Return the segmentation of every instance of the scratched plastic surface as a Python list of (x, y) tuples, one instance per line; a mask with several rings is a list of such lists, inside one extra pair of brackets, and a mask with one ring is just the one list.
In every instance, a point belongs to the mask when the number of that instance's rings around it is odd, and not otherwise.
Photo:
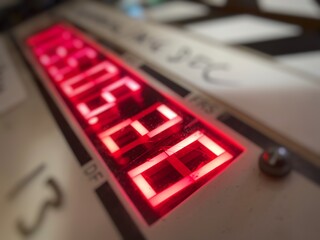
[(84, 34), (67, 24), (58, 23), (28, 38), (26, 42), (39, 64), (52, 82), (88, 138), (92, 143), (129, 197), (132, 203), (140, 212), (149, 224), (154, 222), (166, 214), (189, 197), (190, 195), (224, 169), (244, 150), (226, 135), (215, 129), (204, 124), (198, 117), (194, 116), (169, 97), (149, 86), (147, 80), (143, 79), (140, 75), (128, 67), (118, 58), (87, 38)]

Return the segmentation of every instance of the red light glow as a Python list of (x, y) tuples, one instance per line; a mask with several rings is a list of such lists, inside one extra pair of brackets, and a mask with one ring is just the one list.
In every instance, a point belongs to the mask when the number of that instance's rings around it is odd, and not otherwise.
[[(94, 66), (86, 71), (64, 81), (61, 85), (64, 92), (70, 97), (76, 96), (80, 93), (87, 91), (92, 88), (98, 85), (100, 83), (109, 80), (118, 75), (118, 69), (113, 65), (106, 61)], [(68, 66), (58, 72), (55, 72), (56, 75), (61, 75), (63, 76), (69, 72), (70, 72), (73, 66)], [(95, 78), (90, 77), (94, 75), (99, 73), (103, 73), (99, 77)]]
[(130, 69), (116, 57), (88, 39), (77, 30), (66, 24), (57, 24), (28, 38), (26, 42), (36, 59), (51, 81), (90, 141), (99, 153), (133, 202), (148, 222), (152, 223), (171, 210), (223, 169), (222, 167), (234, 160), (243, 150), (226, 137), (202, 123), (198, 118), (189, 113), (172, 100), (150, 86), (147, 81), (134, 71)]
[[(179, 142), (175, 145), (152, 159), (144, 163), (128, 172), (129, 175), (133, 180), (140, 190), (150, 202), (154, 206), (156, 206), (164, 201), (168, 199), (181, 190), (192, 184), (201, 178), (226, 162), (232, 159), (233, 156), (215, 143), (202, 133), (198, 131)], [(153, 167), (165, 160), (167, 160), (183, 177), (183, 179), (171, 185), (163, 191), (156, 193), (144, 178), (143, 173)], [(171, 157), (171, 156), (180, 151), (184, 151), (186, 147), (197, 141), (200, 143), (213, 153), (216, 157), (212, 159), (204, 165), (196, 170), (192, 172), (175, 156)]]
[[(113, 127), (102, 132), (99, 136), (102, 141), (112, 154), (120, 150), (120, 147), (116, 143), (112, 136), (114, 134), (120, 131), (124, 132), (127, 126), (136, 131), (141, 137), (148, 136), (146, 137), (151, 138), (163, 132), (181, 121), (182, 119), (165, 105), (160, 105), (156, 104), (141, 112), (137, 115), (122, 122)], [(167, 121), (163, 123), (159, 126), (153, 129), (149, 132), (143, 124), (138, 120), (155, 111), (157, 111), (166, 117), (171, 117)], [(133, 141), (128, 143), (128, 145), (121, 146), (121, 152), (125, 152), (131, 149), (141, 143), (142, 141), (139, 137)], [(129, 135), (132, 132), (128, 132)]]

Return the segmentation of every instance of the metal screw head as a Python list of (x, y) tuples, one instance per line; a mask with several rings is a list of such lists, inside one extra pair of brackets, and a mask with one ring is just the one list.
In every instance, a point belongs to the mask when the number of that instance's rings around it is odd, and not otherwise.
[(283, 177), (289, 174), (292, 168), (292, 164), (288, 156), (287, 150), (283, 147), (279, 147), (266, 151), (264, 151), (261, 155), (259, 161), (259, 166), (261, 171), (270, 176), (275, 177)]

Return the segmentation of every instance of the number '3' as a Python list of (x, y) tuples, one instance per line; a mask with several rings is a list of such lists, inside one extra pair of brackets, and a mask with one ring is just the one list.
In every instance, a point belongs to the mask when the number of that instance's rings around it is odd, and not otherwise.
[(46, 187), (51, 189), (51, 190), (54, 194), (52, 198), (45, 200), (41, 206), (40, 207), (37, 215), (33, 223), (27, 223), (24, 221), (20, 219), (17, 222), (17, 227), (20, 233), (24, 236), (29, 236), (38, 230), (41, 226), (50, 210), (55, 209), (57, 209), (61, 207), (63, 203), (63, 196), (61, 191), (58, 185), (54, 179), (50, 178), (45, 183)]

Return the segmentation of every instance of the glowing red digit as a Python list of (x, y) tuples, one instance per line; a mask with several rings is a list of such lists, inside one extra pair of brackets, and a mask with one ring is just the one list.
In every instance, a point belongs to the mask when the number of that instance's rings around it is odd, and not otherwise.
[(42, 65), (45, 66), (48, 72), (54, 80), (58, 82), (63, 80), (72, 72), (77, 75), (78, 68), (78, 64), (79, 58), (87, 57), (89, 60), (94, 58), (97, 56), (97, 52), (91, 48), (83, 48), (83, 42), (76, 38), (70, 36), (70, 39), (55, 39), (53, 44), (51, 47), (51, 42), (47, 43), (45, 47), (40, 47), (36, 49), (39, 60)]
[[(66, 58), (67, 56), (72, 57), (73, 52), (77, 52), (82, 49), (83, 49), (84, 45), (83, 41), (77, 38), (72, 37), (68, 40), (63, 40), (63, 42), (62, 43), (53, 45), (52, 48), (50, 48), (46, 50), (42, 48), (37, 49), (38, 57), (41, 64), (48, 67), (51, 65), (55, 64), (61, 60)], [(90, 55), (90, 49), (89, 51), (88, 58), (92, 57), (92, 52)], [(76, 65), (78, 64), (74, 64), (72, 65)]]
[[(64, 66), (59, 66), (53, 65), (48, 68), (48, 71), (51, 76), (55, 81), (59, 82), (63, 80), (64, 80), (65, 76), (74, 70), (75, 70), (76, 66), (74, 65), (70, 62), (67, 62), (69, 63), (62, 65)], [(45, 60), (43, 58), (39, 60), (41, 61), (49, 61), (50, 63), (47, 64), (51, 64), (52, 59)], [(56, 63), (59, 60), (55, 60)]]
[[(101, 90), (98, 97), (102, 97), (101, 98), (104, 102), (100, 105), (94, 109), (90, 109), (87, 103), (89, 101), (93, 98), (89, 98), (82, 102), (77, 104), (77, 108), (80, 113), (87, 119), (89, 124), (94, 124), (98, 122), (98, 115), (105, 112), (114, 106), (116, 102), (117, 101), (124, 98), (128, 96), (132, 93), (140, 89), (141, 88), (139, 84), (135, 81), (129, 77), (124, 77), (119, 80), (109, 85)], [(128, 87), (126, 92), (122, 92), (122, 94), (114, 94), (113, 91), (124, 86)]]
[[(73, 71), (78, 69), (80, 59), (86, 58), (88, 60), (94, 60), (98, 54), (94, 49), (87, 47), (88, 48), (78, 49), (74, 52), (69, 52), (69, 48), (66, 46), (59, 46), (56, 50), (54, 55), (50, 57), (47, 56), (49, 55), (42, 55), (40, 58), (40, 62), (41, 62), (45, 65), (51, 65), (48, 69), (49, 73), (56, 81), (60, 81), (64, 80), (66, 75)], [(64, 64), (59, 66), (59, 60), (61, 60), (64, 59)]]
[(45, 45), (48, 41), (48, 39), (52, 39), (61, 36), (61, 34), (64, 30), (64, 28), (60, 25), (56, 25), (52, 27), (51, 27), (48, 29), (34, 36), (30, 37), (27, 41), (28, 45), (32, 47), (37, 48), (42, 45)]
[[(117, 67), (108, 61), (104, 61), (99, 64), (92, 67), (86, 71), (75, 76), (65, 81), (60, 85), (62, 89), (69, 97), (73, 97), (90, 89), (98, 84), (109, 80), (113, 78), (118, 75), (119, 71)], [(98, 77), (94, 78), (93, 75), (97, 74), (101, 73)]]
[(78, 51), (70, 56), (69, 57), (68, 62), (72, 62), (72, 65), (77, 66), (79, 65), (79, 59), (86, 57), (88, 59), (94, 59), (96, 58), (98, 54), (97, 51), (89, 47), (87, 47)]
[[(48, 72), (54, 80), (58, 82), (66, 79), (68, 76), (77, 74), (79, 63), (80, 61), (84, 62), (85, 60), (88, 61), (95, 62), (96, 58), (98, 55), (97, 51), (90, 47), (86, 46), (83, 41), (78, 38), (68, 30), (59, 27), (55, 27), (49, 31), (41, 34), (33, 39), (29, 39), (30, 44), (34, 46), (34, 50), (38, 57), (41, 64), (46, 67)], [(37, 42), (41, 43), (37, 45), (33, 44)]]
[[(117, 139), (115, 139), (113, 135), (120, 131), (124, 134), (126, 134), (125, 130), (128, 128), (128, 134), (130, 134), (130, 130), (132, 130), (140, 136), (121, 147), (121, 152), (123, 153), (136, 146), (141, 143), (142, 138), (146, 138), (146, 140), (155, 136), (168, 129), (173, 126), (182, 121), (182, 118), (164, 104), (157, 103), (133, 117), (125, 120), (118, 124), (99, 134), (99, 137), (107, 148), (111, 153), (116, 154), (120, 152), (120, 146), (116, 143)], [(156, 127), (149, 129), (141, 123), (141, 119), (152, 112), (158, 112), (166, 119), (163, 123)]]
[(58, 46), (65, 45), (66, 42), (71, 40), (73, 36), (72, 35), (71, 33), (67, 31), (62, 31), (64, 32), (59, 33), (55, 36), (41, 44), (36, 47), (35, 50), (36, 54), (39, 55), (45, 53)]
[[(187, 137), (173, 146), (128, 172), (128, 174), (139, 189), (148, 200), (153, 207), (157, 206), (185, 188), (192, 184), (224, 163), (232, 159), (233, 156), (220, 146), (200, 131), (196, 131), (196, 132)], [(182, 177), (181, 179), (173, 183), (165, 189), (158, 192), (151, 186), (143, 175), (148, 170), (152, 168), (157, 168), (162, 161), (167, 161)], [(200, 143), (212, 153), (214, 157), (205, 162), (205, 164), (193, 171), (192, 171), (179, 159), (174, 155), (182, 151), (186, 151), (185, 148), (197, 142)], [(188, 152), (183, 153), (188, 155)]]

